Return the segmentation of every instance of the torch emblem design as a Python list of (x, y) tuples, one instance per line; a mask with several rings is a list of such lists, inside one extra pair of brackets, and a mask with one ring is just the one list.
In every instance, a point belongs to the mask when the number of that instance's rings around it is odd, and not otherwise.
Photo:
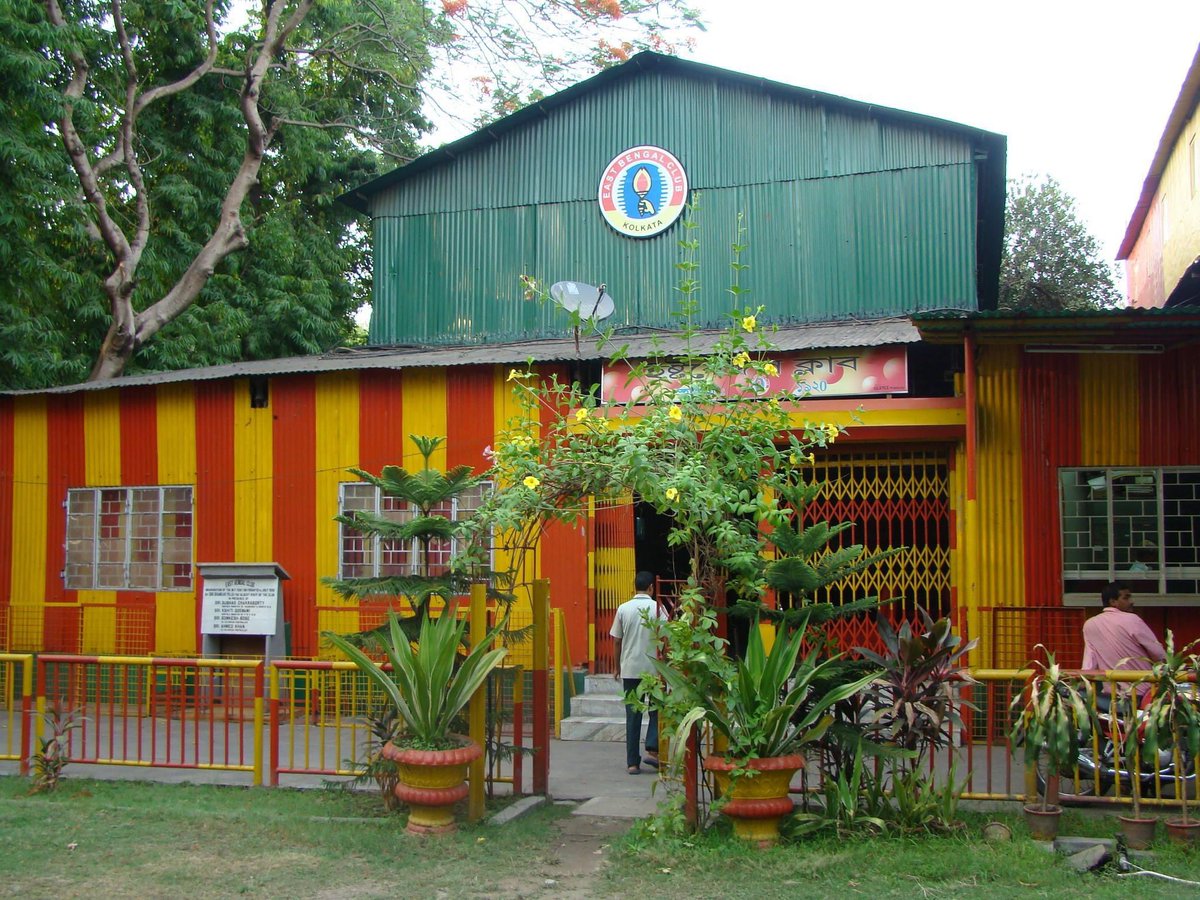
[(655, 206), (647, 197), (653, 183), (650, 173), (645, 166), (639, 166), (634, 173), (631, 182), (631, 187), (638, 199), (637, 212), (639, 216), (651, 216), (655, 214)]

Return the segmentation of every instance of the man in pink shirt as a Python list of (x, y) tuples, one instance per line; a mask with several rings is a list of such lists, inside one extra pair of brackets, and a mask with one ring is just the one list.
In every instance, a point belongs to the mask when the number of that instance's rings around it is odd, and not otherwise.
[(1134, 604), (1130, 590), (1124, 583), (1112, 582), (1102, 589), (1101, 598), (1105, 606), (1101, 613), (1087, 620), (1083, 626), (1084, 648), (1082, 666), (1083, 670), (1148, 670), (1154, 662), (1163, 660), (1165, 656), (1164, 648), (1144, 621), (1132, 611)]

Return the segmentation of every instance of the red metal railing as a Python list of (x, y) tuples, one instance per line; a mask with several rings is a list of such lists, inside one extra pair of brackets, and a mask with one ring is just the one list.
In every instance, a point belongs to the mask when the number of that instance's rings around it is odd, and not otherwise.
[(29, 724), (33, 709), (33, 655), (0, 653), (0, 760), (19, 761), (22, 774), (27, 772), (31, 748), (31, 731)]
[(262, 661), (214, 659), (180, 659), (43, 654), (37, 657), (35, 738), (46, 729), (59, 731), (68, 757), (73, 763), (226, 770), (252, 772), (255, 784), (261, 783), (262, 763), (264, 676)]

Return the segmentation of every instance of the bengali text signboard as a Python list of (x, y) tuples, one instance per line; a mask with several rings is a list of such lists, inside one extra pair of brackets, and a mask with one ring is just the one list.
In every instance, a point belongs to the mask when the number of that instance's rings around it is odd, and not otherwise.
[(208, 634), (274, 635), (277, 629), (278, 579), (271, 577), (206, 577), (204, 582), (201, 632)]
[[(772, 354), (765, 360), (775, 366), (776, 374), (770, 376), (748, 370), (740, 374), (722, 377), (714, 383), (722, 397), (789, 394), (799, 399), (908, 393), (906, 348), (900, 345), (880, 348), (855, 348)], [(648, 364), (643, 372), (634, 374), (634, 364), (619, 361), (605, 365), (601, 394), (606, 402), (637, 403), (649, 394), (662, 392), (681, 393), (698, 377), (704, 377), (698, 370), (682, 364), (655, 366)]]

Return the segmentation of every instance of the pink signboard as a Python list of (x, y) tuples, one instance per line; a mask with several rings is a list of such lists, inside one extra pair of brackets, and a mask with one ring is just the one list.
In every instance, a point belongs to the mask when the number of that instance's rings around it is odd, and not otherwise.
[[(881, 348), (856, 348), (774, 354), (768, 359), (777, 368), (777, 374), (770, 377), (750, 371), (720, 379), (718, 386), (723, 397), (791, 393), (796, 399), (908, 393), (906, 348), (902, 345)], [(692, 380), (692, 373), (684, 364), (653, 367), (635, 376), (631, 363), (617, 362), (605, 365), (602, 384), (602, 398), (607, 401), (622, 403), (636, 403), (648, 393), (686, 390), (686, 384)]]

